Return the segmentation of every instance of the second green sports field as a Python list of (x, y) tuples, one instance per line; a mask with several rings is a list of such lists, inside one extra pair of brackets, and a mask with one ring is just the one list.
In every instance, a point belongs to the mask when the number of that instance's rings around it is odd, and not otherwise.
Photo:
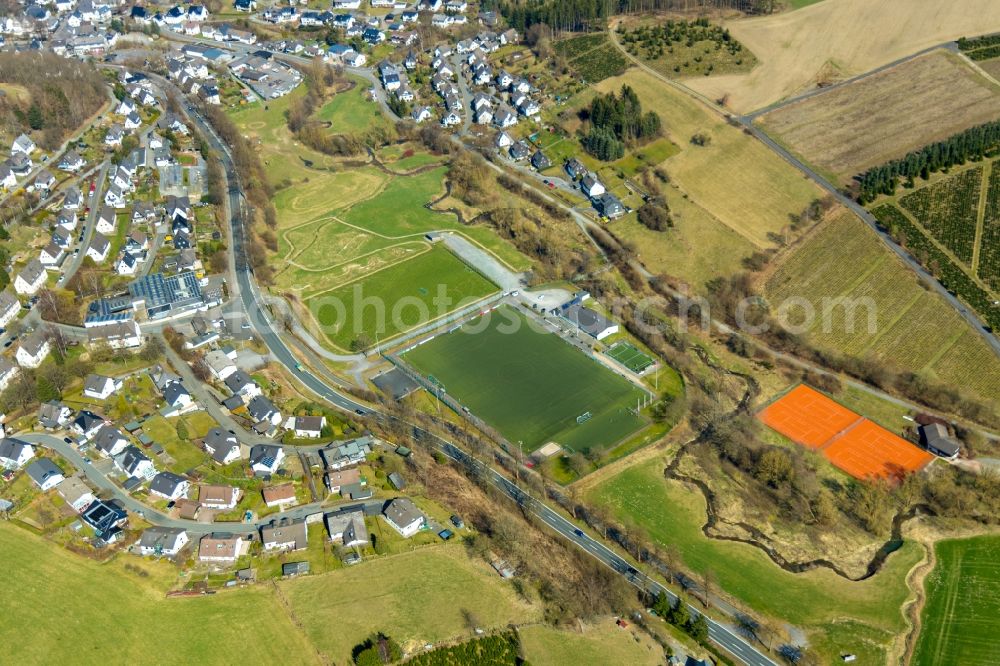
[(537, 331), (523, 315), (509, 308), (500, 308), (489, 315), (488, 323), (477, 320), (454, 332), (439, 336), (406, 353), (404, 359), (424, 376), (441, 385), (444, 391), (492, 426), (514, 444), (521, 442), (525, 451), (532, 451), (551, 441), (576, 451), (599, 450), (609, 448), (644, 425), (644, 419), (635, 413), (636, 404), (646, 396), (642, 390), (553, 334)]

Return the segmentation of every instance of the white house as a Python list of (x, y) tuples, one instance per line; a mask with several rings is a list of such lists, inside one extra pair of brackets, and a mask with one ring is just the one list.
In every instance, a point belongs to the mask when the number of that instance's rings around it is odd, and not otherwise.
[(318, 438), (322, 435), (322, 430), (326, 425), (326, 420), (325, 416), (298, 416), (293, 419), (292, 427), (297, 438)]
[(0, 442), (0, 466), (9, 469), (18, 469), (34, 457), (35, 454), (34, 447), (26, 442), (14, 438), (4, 437)]
[[(13, 379), (20, 373), (20, 368), (16, 365), (6, 358), (0, 358), (0, 391), (5, 390)], [(2, 428), (0, 428), (0, 434), (2, 434)]]
[(113, 234), (116, 226), (116, 214), (114, 209), (109, 206), (103, 206), (100, 211), (98, 217), (95, 227), (96, 231), (103, 234)]
[(125, 251), (115, 264), (115, 270), (117, 274), (124, 276), (132, 276), (137, 272), (139, 261), (137, 254), (126, 252)]
[(86, 164), (85, 160), (76, 152), (71, 150), (66, 153), (58, 164), (58, 168), (62, 170), (74, 173), (82, 169)]
[(17, 316), (21, 308), (19, 300), (7, 290), (0, 292), (0, 328), (5, 327)]
[(51, 242), (40, 251), (39, 260), (41, 264), (47, 268), (57, 267), (64, 257), (65, 253), (64, 249), (54, 242)]
[(606, 192), (604, 185), (592, 174), (588, 173), (581, 179), (581, 190), (591, 199), (595, 198)]
[(44, 267), (38, 259), (31, 259), (25, 266), (17, 276), (14, 281), (14, 288), (16, 293), (22, 295), (33, 295), (46, 283), (47, 275)]
[(100, 400), (105, 400), (114, 392), (121, 389), (122, 382), (111, 377), (91, 373), (86, 378), (84, 384), (83, 395), (89, 398)]
[(304, 550), (308, 545), (308, 533), (305, 521), (301, 519), (297, 520), (281, 519), (272, 522), (268, 525), (261, 528), (261, 543), (265, 551), (275, 551), (279, 550), (288, 551)]
[(41, 404), (39, 408), (38, 421), (41, 426), (48, 430), (53, 430), (62, 428), (66, 426), (71, 422), (73, 412), (69, 407), (55, 400)]
[(204, 358), (205, 362), (213, 376), (222, 381), (223, 381), (238, 370), (233, 362), (225, 353), (220, 350), (212, 350), (206, 354)]
[(494, 143), (495, 147), (499, 149), (508, 148), (513, 145), (514, 141), (510, 134), (505, 131), (500, 131), (496, 136)]
[(294, 485), (290, 483), (274, 486), (269, 486), (262, 489), (262, 495), (266, 506), (270, 508), (281, 508), (296, 505), (297, 499)]
[(133, 318), (126, 321), (117, 321), (105, 324), (87, 327), (88, 340), (93, 344), (105, 344), (114, 349), (134, 348), (143, 345), (143, 337), (137, 322)]
[(205, 450), (212, 458), (216, 462), (222, 465), (227, 465), (240, 459), (241, 455), (239, 441), (235, 435), (219, 427), (215, 427), (208, 431), (203, 441), (203, 446)]
[(149, 486), (149, 490), (151, 494), (173, 501), (186, 497), (190, 488), (190, 482), (185, 478), (171, 472), (165, 471), (157, 474), (152, 479)]
[(59, 214), (56, 220), (56, 225), (68, 231), (74, 231), (77, 225), (78, 221), (75, 211), (64, 208)]
[(418, 532), (424, 526), (425, 518), (410, 499), (403, 497), (391, 500), (386, 506), (382, 514), (387, 523), (405, 538), (409, 538)]
[(180, 413), (186, 411), (194, 406), (194, 399), (181, 381), (169, 383), (163, 390), (163, 396), (166, 403), (175, 410), (175, 413)]
[(125, 133), (124, 126), (116, 124), (109, 128), (105, 135), (104, 142), (106, 146), (113, 147), (117, 147), (121, 146)]
[(244, 541), (241, 535), (235, 535), (228, 533), (213, 533), (202, 537), (199, 544), (199, 560), (207, 562), (234, 563), (245, 552), (248, 542)]
[(65, 477), (62, 471), (51, 459), (45, 458), (40, 458), (29, 465), (26, 469), (26, 473), (39, 488), (43, 492), (47, 491), (64, 481)]
[(28, 368), (38, 368), (51, 351), (51, 346), (47, 337), (43, 334), (41, 330), (35, 330), (26, 337), (22, 339), (15, 355), (15, 357), (21, 367)]
[(108, 256), (110, 248), (110, 240), (100, 232), (95, 232), (89, 245), (86, 252), (86, 256), (90, 257), (95, 263), (102, 263)]
[(125, 97), (120, 100), (115, 112), (117, 115), (126, 116), (136, 111), (136, 104), (130, 97)]
[(433, 116), (430, 108), (426, 106), (419, 106), (414, 108), (411, 114), (411, 119), (418, 124), (431, 119)]
[(105, 193), (104, 202), (107, 205), (117, 209), (126, 207), (127, 199), (126, 190), (116, 183), (113, 183)]
[(237, 487), (222, 485), (199, 485), (199, 492), (198, 501), (204, 508), (226, 510), (233, 510), (239, 502), (243, 492)]
[(115, 465), (123, 472), (131, 477), (141, 479), (152, 480), (157, 474), (155, 467), (152, 461), (137, 447), (133, 445), (128, 445), (124, 451), (115, 458)]
[(14, 141), (11, 148), (11, 155), (18, 153), (22, 153), (25, 155), (30, 155), (36, 149), (36, 145), (31, 138), (24, 134), (20, 134)]
[(82, 429), (89, 429), (91, 433), (93, 446), (104, 455), (112, 458), (121, 454), (129, 446), (128, 441), (118, 428), (105, 424), (103, 420), (97, 418), (95, 423), (87, 423), (81, 424), (79, 416), (74, 423), (74, 431), (78, 432)]
[(86, 509), (96, 498), (91, 489), (78, 477), (70, 477), (65, 479), (56, 486), (56, 490), (71, 507), (78, 513)]
[(189, 542), (188, 533), (182, 528), (176, 528), (156, 526), (145, 529), (138, 543), (140, 553), (144, 556), (163, 556), (172, 557), (178, 554)]
[(0, 185), (7, 191), (17, 186), (17, 178), (12, 169), (5, 163), (0, 163)]
[(285, 455), (282, 447), (275, 445), (259, 444), (251, 447), (249, 460), (252, 471), (256, 474), (274, 474), (279, 468), (284, 459)]
[(369, 542), (369, 536), (365, 525), (363, 511), (352, 511), (346, 512), (342, 511), (328, 514), (324, 516), (329, 536), (332, 541), (341, 541), (345, 547), (350, 548), (363, 545)]

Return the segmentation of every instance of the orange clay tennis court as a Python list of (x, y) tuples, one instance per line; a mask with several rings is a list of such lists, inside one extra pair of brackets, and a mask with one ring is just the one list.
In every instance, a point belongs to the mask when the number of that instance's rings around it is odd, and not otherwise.
[(897, 480), (909, 473), (919, 470), (932, 460), (932, 455), (807, 386), (800, 385), (761, 411), (758, 417), (768, 426), (797, 443), (810, 449), (819, 451), (833, 464), (857, 479), (884, 478)]

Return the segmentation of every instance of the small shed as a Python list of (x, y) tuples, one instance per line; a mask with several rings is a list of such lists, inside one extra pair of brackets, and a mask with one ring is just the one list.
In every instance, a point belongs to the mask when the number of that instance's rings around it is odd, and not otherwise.
[(402, 490), (406, 487), (406, 483), (404, 478), (398, 472), (393, 472), (388, 475), (388, 480), (396, 490)]
[(290, 562), (282, 565), (282, 576), (293, 576), (310, 573), (310, 565), (308, 561), (299, 561), (297, 562)]

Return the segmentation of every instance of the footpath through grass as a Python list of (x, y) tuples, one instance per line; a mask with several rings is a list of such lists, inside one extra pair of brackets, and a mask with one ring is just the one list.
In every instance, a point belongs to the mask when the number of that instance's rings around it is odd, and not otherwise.
[[(629, 412), (644, 392), (554, 334), (539, 332), (517, 311), (506, 307), (496, 310), (485, 322), (481, 319), (466, 325), (461, 330), (440, 336), (407, 353), (405, 359), (426, 376), (432, 376), (452, 396), (514, 443), (523, 442), (525, 452), (530, 452), (551, 441), (577, 451), (608, 449), (646, 423)], [(576, 419), (589, 411), (590, 417), (581, 424)]]
[(934, 666), (938, 664), (962, 664), (966, 666), (986, 666), (998, 663), (1000, 659), (1000, 536), (985, 536), (967, 539), (942, 541), (935, 545), (937, 564), (925, 583), (927, 600), (922, 619), (922, 628), (912, 662), (913, 666)]

